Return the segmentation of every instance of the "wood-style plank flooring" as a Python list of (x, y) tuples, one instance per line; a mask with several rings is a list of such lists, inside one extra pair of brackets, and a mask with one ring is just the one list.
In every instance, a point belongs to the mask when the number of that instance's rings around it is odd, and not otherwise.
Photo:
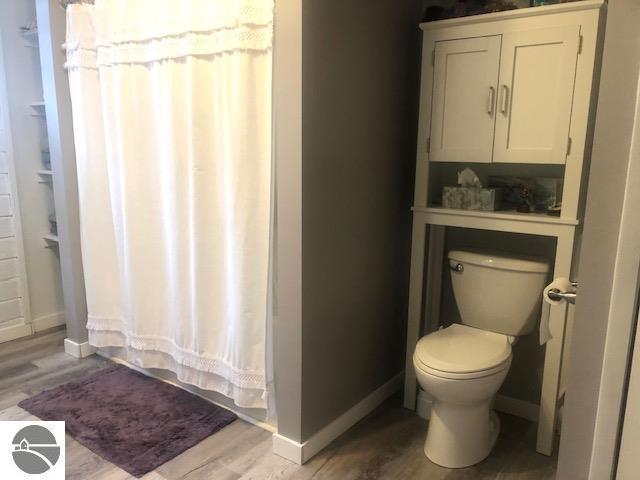
[[(469, 469), (451, 470), (434, 465), (422, 453), (427, 422), (401, 407), (399, 398), (393, 398), (343, 435), (306, 465), (298, 466), (271, 453), (271, 434), (240, 419), (145, 476), (144, 480), (254, 480), (271, 479), (294, 480), (376, 480), (383, 479), (470, 480), (550, 480), (554, 478), (556, 459), (535, 453), (535, 425), (519, 418), (501, 414), (502, 431), (496, 447), (488, 459)], [(16, 405), (22, 399), (108, 365), (109, 361), (97, 356), (79, 360), (66, 355), (63, 350), (64, 330), (56, 330), (0, 345), (0, 420), (36, 419)], [(67, 436), (66, 441), (67, 480), (123, 480), (132, 478), (124, 471), (104, 460)]]

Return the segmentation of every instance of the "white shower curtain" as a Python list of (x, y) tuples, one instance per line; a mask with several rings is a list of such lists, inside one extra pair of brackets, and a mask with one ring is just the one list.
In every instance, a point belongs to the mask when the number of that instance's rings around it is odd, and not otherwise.
[(67, 56), (77, 156), (83, 262), (87, 295), (89, 342), (98, 347), (122, 347), (129, 361), (141, 367), (171, 369), (181, 381), (227, 395), (240, 407), (266, 408), (265, 345), (268, 300), (271, 202), (271, 100), (273, 1), (269, 0), (96, 0), (95, 5), (71, 4), (67, 11)]

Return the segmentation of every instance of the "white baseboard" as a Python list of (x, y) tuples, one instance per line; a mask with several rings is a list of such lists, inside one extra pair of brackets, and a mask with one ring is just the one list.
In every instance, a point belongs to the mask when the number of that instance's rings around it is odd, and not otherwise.
[[(496, 395), (494, 403), (494, 409), (501, 412), (536, 422), (538, 421), (539, 406), (535, 404), (515, 398), (502, 395)], [(431, 411), (431, 407), (433, 402), (431, 396), (421, 389), (419, 389), (417, 400), (416, 412), (421, 418), (429, 419)]]
[(530, 402), (502, 395), (497, 395), (495, 399), (494, 408), (498, 411), (529, 420), (534, 422), (538, 422), (539, 410), (539, 406)]
[(76, 358), (84, 358), (90, 356), (96, 352), (96, 348), (89, 344), (88, 342), (78, 343), (66, 338), (64, 341), (64, 348), (66, 353)]
[(391, 379), (319, 431), (303, 443), (299, 443), (277, 433), (273, 434), (273, 453), (278, 455), (298, 464), (304, 464), (333, 441), (376, 408), (383, 402), (401, 388), (404, 376), (404, 371)]
[(6, 342), (27, 336), (30, 336), (32, 333), (32, 326), (28, 324), (20, 323), (21, 324), (11, 325), (0, 329), (0, 343)]
[(65, 324), (65, 318), (64, 313), (65, 312), (61, 311), (33, 319), (32, 323), (34, 332), (38, 332), (59, 326)]
[(272, 452), (286, 459), (299, 465), (302, 465), (305, 461), (303, 455), (304, 445), (288, 438), (277, 433), (274, 433), (272, 437)]

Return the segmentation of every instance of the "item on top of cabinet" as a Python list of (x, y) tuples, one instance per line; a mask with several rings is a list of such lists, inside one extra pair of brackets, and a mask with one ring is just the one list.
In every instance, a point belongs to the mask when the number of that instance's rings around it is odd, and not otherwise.
[(428, 22), (440, 20), (447, 18), (446, 15), (446, 10), (441, 6), (430, 6), (426, 8), (425, 13), (423, 18), (423, 22)]
[(516, 9), (520, 8), (512, 2), (501, 0), (489, 0), (486, 4), (482, 12), (479, 13), (490, 13), (503, 11)]
[(538, 6), (542, 6), (554, 4), (558, 3), (558, 0), (532, 0), (531, 5), (532, 6), (536, 7)]
[(475, 15), (502, 11), (516, 9), (520, 8), (515, 3), (503, 0), (490, 0), (486, 2), (481, 0), (458, 0), (452, 7), (446, 8), (440, 5), (430, 6), (426, 8), (423, 21), (428, 22)]
[(554, 177), (538, 177), (535, 179), (534, 202), (536, 211), (546, 212), (548, 208), (560, 203), (562, 198), (563, 180), (562, 178)]

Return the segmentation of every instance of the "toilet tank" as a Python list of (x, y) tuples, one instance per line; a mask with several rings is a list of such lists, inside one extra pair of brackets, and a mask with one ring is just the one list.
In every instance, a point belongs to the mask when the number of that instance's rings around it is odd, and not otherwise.
[(542, 295), (549, 273), (549, 264), (546, 260), (532, 257), (518, 256), (488, 251), (470, 250), (451, 250), (448, 255), (448, 260), (455, 299), (461, 316), (462, 323), (480, 329), (516, 336), (524, 335), (533, 332), (539, 318)]

